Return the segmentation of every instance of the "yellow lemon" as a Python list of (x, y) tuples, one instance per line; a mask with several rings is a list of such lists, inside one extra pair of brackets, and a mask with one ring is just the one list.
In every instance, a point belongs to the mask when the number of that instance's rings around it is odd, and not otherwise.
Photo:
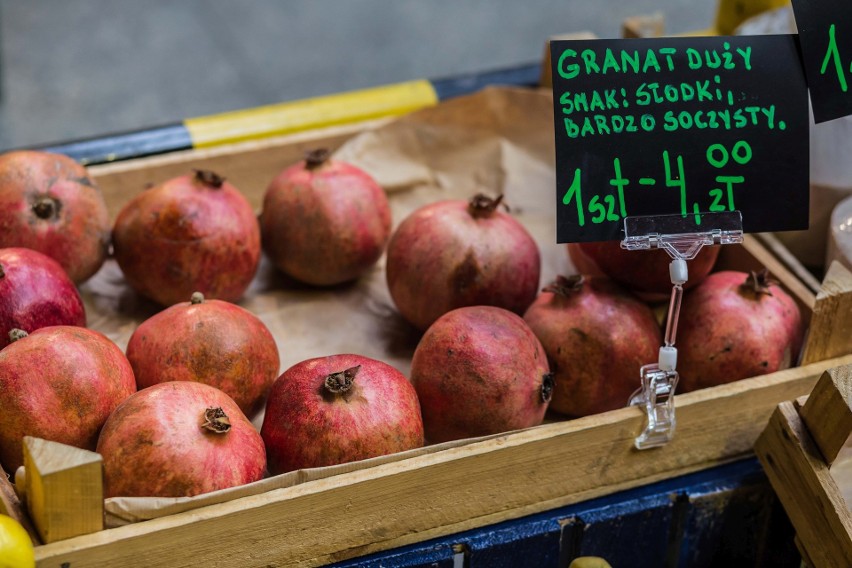
[(573, 560), (569, 566), (569, 568), (611, 568), (610, 564), (602, 558), (589, 556), (587, 557), (579, 557)]
[(33, 544), (27, 532), (16, 520), (8, 516), (0, 514), (0, 568), (34, 568), (35, 564)]

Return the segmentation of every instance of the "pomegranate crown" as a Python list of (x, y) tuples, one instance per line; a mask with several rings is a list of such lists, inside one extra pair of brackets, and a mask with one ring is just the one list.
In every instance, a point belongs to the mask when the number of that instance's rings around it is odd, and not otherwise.
[(208, 431), (219, 434), (227, 433), (231, 428), (231, 424), (229, 418), (221, 407), (210, 407), (204, 410), (202, 428)]
[(542, 292), (550, 292), (563, 297), (567, 297), (574, 293), (582, 291), (585, 280), (582, 274), (578, 274), (567, 277), (558, 275), (554, 281), (542, 288)]
[(492, 214), (502, 205), (508, 213), (509, 207), (503, 201), (504, 196), (502, 194), (494, 198), (482, 193), (476, 193), (468, 202), (468, 212), (474, 217), (486, 217)]
[(326, 376), (324, 382), (324, 386), (327, 391), (334, 394), (340, 394), (345, 393), (351, 389), (355, 378), (361, 368), (361, 364), (338, 372), (332, 373)]
[(226, 179), (226, 178), (215, 173), (209, 170), (194, 169), (194, 179), (200, 184), (211, 187), (215, 189), (220, 189), (223, 185)]
[(741, 286), (742, 289), (748, 290), (758, 295), (767, 295), (772, 296), (771, 286), (778, 286), (780, 283), (770, 276), (768, 269), (764, 268), (759, 271), (752, 270)]
[(329, 160), (331, 153), (329, 149), (325, 148), (319, 148), (317, 149), (311, 150), (305, 153), (305, 165), (308, 170), (313, 170), (319, 167)]

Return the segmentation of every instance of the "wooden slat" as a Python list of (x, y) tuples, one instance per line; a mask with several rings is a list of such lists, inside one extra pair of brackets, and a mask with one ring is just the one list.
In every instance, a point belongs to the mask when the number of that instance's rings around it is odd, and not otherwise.
[(832, 465), (852, 433), (852, 367), (845, 366), (830, 369), (824, 372), (800, 411), (800, 415), (810, 434), (819, 448), (826, 463)]
[(811, 438), (793, 403), (786, 402), (779, 405), (773, 414), (767, 427), (755, 443), (755, 451), (763, 466), (771, 483), (784, 507), (813, 566), (847, 568), (852, 565), (852, 517), (829, 470), (828, 464), (823, 460), (819, 449)]
[(821, 290), (817, 295), (812, 316), (809, 334), (802, 357), (803, 364), (835, 357), (852, 352), (852, 280), (852, 273), (836, 260), (831, 265), (823, 281)]
[(143, 190), (149, 185), (161, 182), (177, 176), (187, 174), (193, 169), (209, 169), (222, 174), (245, 195), (254, 208), (259, 208), (266, 189), (275, 175), (285, 168), (304, 158), (304, 153), (320, 146), (335, 150), (347, 140), (360, 132), (389, 122), (393, 118), (381, 118), (358, 123), (334, 126), (321, 129), (218, 147), (182, 151), (123, 162), (94, 166), (87, 168), (103, 193), (110, 214), (113, 219), (130, 197)]
[(760, 233), (755, 235), (768, 250), (775, 256), (800, 280), (815, 294), (820, 290), (821, 283), (801, 262), (778, 238), (775, 233)]
[[(63, 561), (86, 566), (260, 566), (271, 565), (315, 566), (479, 527), (688, 473), (748, 455), (776, 404), (809, 393), (827, 363), (788, 370), (677, 396), (678, 430), (674, 440), (666, 447), (640, 452), (631, 447), (644, 422), (639, 409), (626, 408), (576, 420), (554, 423), (477, 443), (196, 510), (38, 547), (35, 552), (40, 567), (59, 567)], [(832, 361), (832, 366), (852, 363), (852, 356)]]

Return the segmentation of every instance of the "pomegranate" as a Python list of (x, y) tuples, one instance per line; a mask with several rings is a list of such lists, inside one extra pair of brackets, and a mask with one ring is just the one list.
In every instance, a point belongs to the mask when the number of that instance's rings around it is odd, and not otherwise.
[(275, 265), (285, 273), (302, 282), (323, 286), (338, 284), (355, 279), (375, 265), (387, 245), (391, 228), (391, 213), (385, 192), (375, 180), (362, 170), (345, 162), (331, 159), (328, 150), (320, 149), (308, 153), (305, 160), (285, 169), (272, 181), (265, 194), (261, 219), (262, 241), (264, 249)]
[(59, 263), (74, 283), (81, 283), (97, 272), (105, 260), (110, 236), (110, 221), (104, 198), (84, 167), (65, 155), (36, 151), (21, 150), (0, 154), (0, 247), (20, 247), (33, 249), (48, 255)]
[(398, 452), (423, 446), (423, 425), (416, 393), (404, 375), (384, 362), (353, 354), (341, 354), (305, 360), (287, 369), (275, 382), (270, 391), (261, 432), (266, 446), (270, 473), (276, 474), (298, 469), (334, 465)]
[(190, 301), (176, 304), (156, 314), (145, 321), (134, 331), (127, 345), (126, 354), (133, 368), (138, 388), (142, 389), (163, 382), (181, 380), (201, 382), (216, 387), (232, 397), (246, 415), (251, 416), (259, 409), (270, 386), (279, 374), (279, 354), (275, 340), (263, 322), (250, 312), (234, 304), (218, 300), (205, 300), (202, 294), (194, 293)]
[(684, 295), (676, 341), (681, 390), (685, 392), (764, 374), (787, 368), (796, 361), (804, 333), (800, 312), (794, 300), (764, 271), (748, 273), (733, 271), (722, 271), (711, 274), (700, 285)]
[(84, 305), (77, 289), (63, 269), (56, 261), (45, 255), (34, 250), (23, 248), (0, 248), (0, 322), (0, 349), (9, 344), (8, 334), (14, 328), (20, 328), (31, 332), (43, 327), (61, 325), (86, 326), (86, 317)]
[(393, 235), (389, 244), (387, 258), (387, 281), (392, 299), (403, 317), (420, 329), (425, 329), (446, 312), (463, 306), (484, 305), (496, 306), (521, 314), (535, 298), (540, 277), (540, 253), (534, 240), (518, 221), (498, 208), (503, 196), (494, 199), (478, 194), (469, 201), (449, 200), (430, 204), (415, 211), (402, 222)]
[(265, 472), (266, 463), (264, 446), (259, 434), (232, 399), (219, 389), (205, 384), (187, 381), (174, 381), (155, 385), (140, 391), (125, 400), (106, 421), (97, 444), (97, 451), (103, 456), (104, 474), (104, 489), (106, 497), (127, 496), (186, 497), (245, 484), (261, 479)]
[(165, 306), (184, 301), (196, 290), (213, 299), (236, 301), (241, 297), (255, 275), (260, 257), (260, 233), (258, 223), (249, 203), (237, 189), (215, 173), (198, 170), (193, 174), (170, 179), (139, 194), (129, 201), (118, 215), (112, 232), (115, 257), (129, 284), (138, 292)]
[[(670, 298), (672, 286), (669, 270), (669, 266), (672, 260), (668, 253), (661, 249), (634, 251), (623, 249), (618, 241), (603, 241), (599, 242), (573, 243), (567, 245), (569, 256), (574, 266), (579, 273), (591, 275), (605, 275), (638, 295), (641, 299), (652, 302), (666, 301)], [(688, 261), (689, 278), (683, 288), (688, 289), (697, 285), (711, 272), (718, 257), (721, 247), (717, 246), (703, 246), (694, 259)]]
[(11, 332), (15, 341), (0, 351), (0, 461), (5, 469), (14, 472), (22, 463), (22, 439), (26, 434), (94, 451), (101, 427), (116, 407), (136, 390), (132, 369), (121, 350), (110, 339), (95, 331), (73, 326), (53, 326), (37, 330), (28, 335), (19, 329)]
[(583, 416), (625, 406), (632, 392), (639, 387), (640, 366), (657, 362), (662, 333), (650, 307), (606, 277), (582, 276), (577, 275), (569, 278), (558, 277), (555, 282), (547, 286), (525, 313), (524, 319), (543, 344), (555, 376), (555, 387), (551, 408), (560, 413), (572, 416)]
[(538, 425), (542, 422), (553, 390), (553, 380), (543, 347), (521, 317), (505, 309), (489, 306), (473, 306), (455, 309), (443, 315), (427, 330), (418, 344), (412, 359), (411, 378), (421, 403), (426, 437), (432, 443), (491, 434)]

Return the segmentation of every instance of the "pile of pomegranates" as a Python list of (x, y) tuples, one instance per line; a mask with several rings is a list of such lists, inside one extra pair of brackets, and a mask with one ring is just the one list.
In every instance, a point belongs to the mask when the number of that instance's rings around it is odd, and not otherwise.
[[(124, 353), (107, 337), (86, 328), (86, 313), (76, 285), (94, 274), (104, 261), (109, 229), (104, 201), (85, 169), (66, 157), (19, 151), (0, 156), (0, 331), (0, 461), (8, 471), (20, 466), (22, 437), (31, 434), (102, 453), (107, 496), (194, 496), (302, 468), (322, 467), (399, 452), (434, 443), (500, 433), (541, 424), (548, 409), (573, 418), (622, 407), (639, 384), (640, 367), (656, 361), (663, 334), (650, 302), (668, 299), (671, 289), (667, 253), (624, 251), (617, 242), (569, 244), (569, 256), (584, 275), (559, 277), (540, 291), (541, 261), (537, 243), (498, 198), (479, 194), (468, 200), (444, 200), (419, 207), (391, 233), (391, 213), (384, 190), (365, 172), (318, 149), (276, 176), (267, 187), (259, 220), (241, 192), (218, 174), (201, 170), (160, 183), (132, 198), (118, 214), (112, 231), (115, 259), (131, 287), (165, 307), (136, 327)], [(676, 343), (683, 392), (779, 370), (795, 363), (804, 333), (797, 303), (765, 273), (712, 272), (720, 247), (705, 247), (691, 264)], [(386, 289), (402, 317), (423, 333), (413, 351), (410, 379), (389, 363), (354, 353), (303, 359), (280, 374), (279, 344), (258, 316), (237, 305), (256, 273), (262, 248), (276, 267), (294, 279), (320, 287), (356, 280), (375, 267), (386, 249)], [(266, 404), (260, 431), (248, 420)]]

